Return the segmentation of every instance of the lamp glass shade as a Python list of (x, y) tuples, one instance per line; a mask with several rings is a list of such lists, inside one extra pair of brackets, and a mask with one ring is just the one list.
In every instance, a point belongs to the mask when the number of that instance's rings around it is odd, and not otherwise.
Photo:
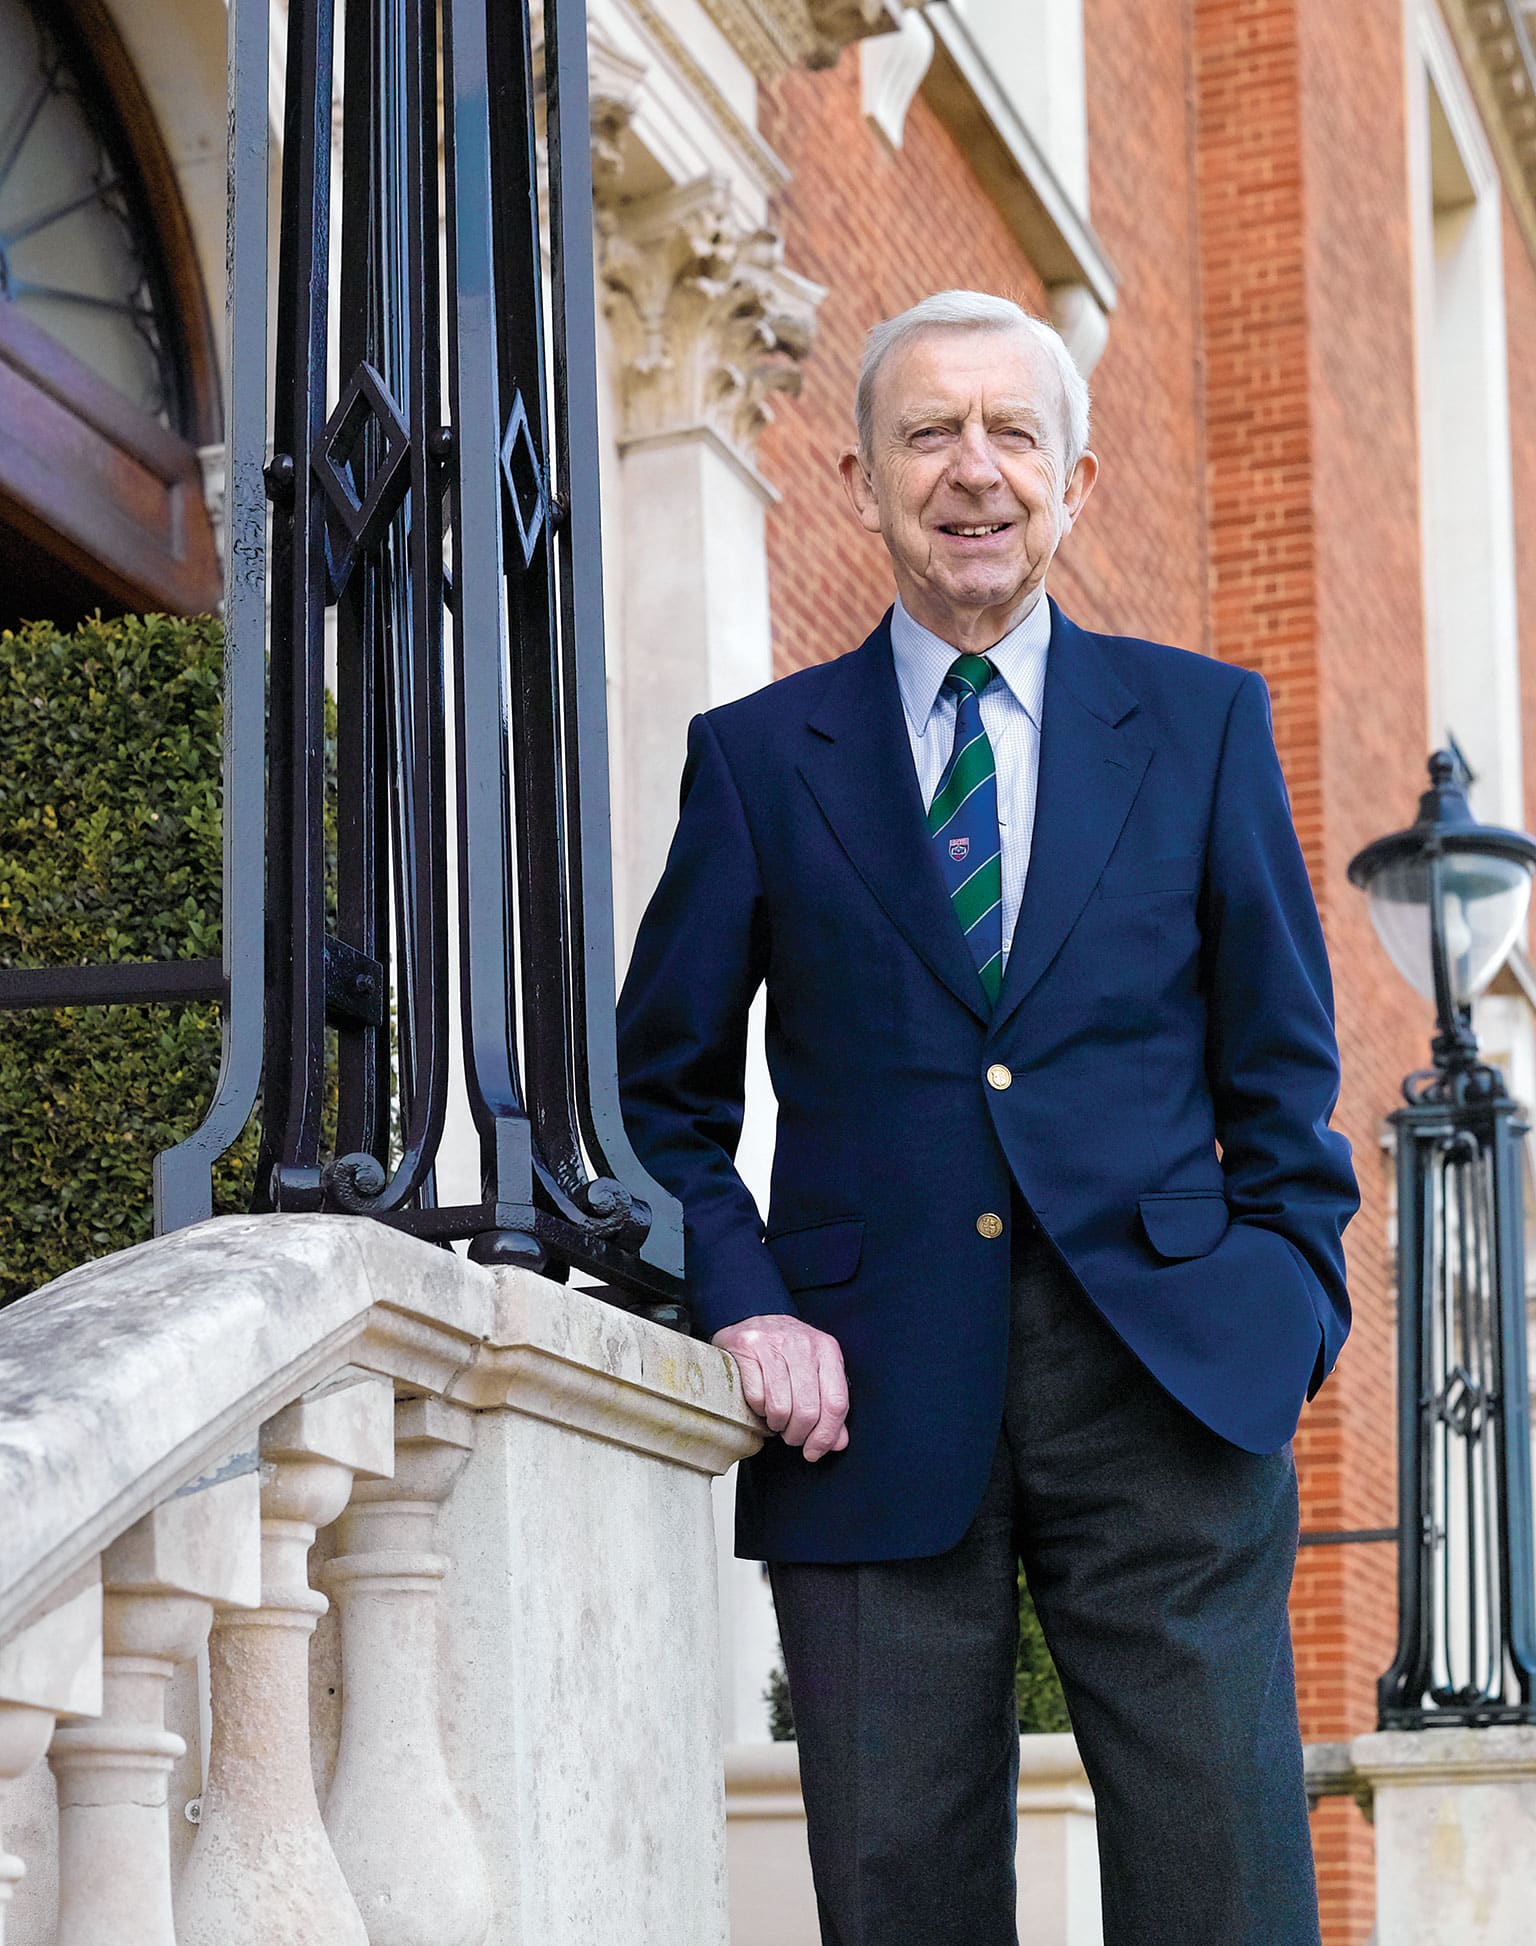
[[(1445, 939), (1453, 1000), (1458, 1008), (1468, 1007), (1496, 975), (1523, 930), (1531, 895), (1531, 868), (1522, 861), (1489, 853), (1460, 851), (1444, 854), (1442, 861)], [(1368, 906), (1377, 934), (1400, 973), (1423, 997), (1435, 1002), (1429, 907), (1431, 872), (1429, 859), (1423, 853), (1385, 866), (1369, 881)]]

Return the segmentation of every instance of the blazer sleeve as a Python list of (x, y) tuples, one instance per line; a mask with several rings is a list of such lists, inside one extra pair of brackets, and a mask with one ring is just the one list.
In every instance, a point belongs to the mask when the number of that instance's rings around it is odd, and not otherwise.
[(1272, 1231), (1300, 1257), (1317, 1309), (1322, 1339), (1308, 1397), (1332, 1368), (1350, 1325), (1342, 1232), (1360, 1204), (1348, 1141), (1329, 1126), (1340, 1085), (1331, 978), (1323, 936), (1273, 737), (1267, 687), (1258, 675), (1248, 671), (1233, 697), (1225, 730), (1208, 845), (1203, 923), (1208, 1075), (1232, 1220)]
[(767, 968), (767, 927), (756, 853), (734, 780), (708, 717), (698, 715), (690, 721), (679, 821), (663, 873), (639, 928), (617, 1011), (620, 1088), (624, 1120), (636, 1152), (655, 1178), (678, 1197), (684, 1214), (685, 1287), (697, 1330), (706, 1336), (751, 1316), (797, 1313), (765, 1242), (756, 1204), (734, 1165), (742, 1127), (748, 1010)]

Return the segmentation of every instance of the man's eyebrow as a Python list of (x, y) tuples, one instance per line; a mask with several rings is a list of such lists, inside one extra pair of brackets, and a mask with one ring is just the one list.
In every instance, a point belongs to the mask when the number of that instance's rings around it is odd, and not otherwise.
[(1045, 426), (1045, 418), (1035, 406), (1022, 402), (999, 401), (990, 408), (989, 415), (992, 419), (1004, 418), (1026, 422), (1037, 430)]
[(933, 422), (954, 423), (964, 416), (963, 411), (957, 410), (952, 403), (932, 403), (908, 407), (899, 414), (897, 420), (898, 429), (904, 431), (921, 424)]
[[(898, 432), (906, 432), (918, 426), (931, 423), (955, 424), (966, 415), (951, 402), (935, 402), (910, 406), (898, 414), (896, 424)], [(1035, 406), (1021, 401), (1003, 400), (988, 406), (988, 416), (990, 420), (1005, 419), (1024, 422), (1036, 430), (1043, 430), (1047, 421)]]

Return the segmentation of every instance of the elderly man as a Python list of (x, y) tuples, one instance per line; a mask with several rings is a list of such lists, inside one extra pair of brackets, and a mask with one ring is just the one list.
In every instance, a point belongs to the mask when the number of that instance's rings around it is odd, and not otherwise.
[[(1291, 1438), (1302, 1403), (1333, 1365), (1348, 1325), (1341, 1233), (1358, 1202), (1346, 1143), (1327, 1126), (1339, 1085), (1328, 965), (1257, 675), (1192, 654), (1077, 628), (1046, 595), (1047, 571), (1095, 485), (1086, 388), (1054, 331), (997, 297), (948, 292), (871, 332), (842, 479), (856, 520), (889, 551), (899, 599), (860, 648), (692, 720), (678, 833), (638, 938), (620, 1009), (625, 1112), (639, 1154), (684, 1205), (690, 1297), (699, 1326), (738, 1359), (745, 1395), (777, 1435), (741, 1472), (737, 1550), (769, 1563), (795, 1713), (813, 1864), (826, 1946), (1014, 1946), (1016, 1567), (1022, 1560), (1096, 1795), (1107, 1946), (1314, 1946), (1318, 1935), (1286, 1608), (1298, 1522)], [(778, 1123), (767, 1231), (736, 1169), (748, 1007), (763, 982)]]

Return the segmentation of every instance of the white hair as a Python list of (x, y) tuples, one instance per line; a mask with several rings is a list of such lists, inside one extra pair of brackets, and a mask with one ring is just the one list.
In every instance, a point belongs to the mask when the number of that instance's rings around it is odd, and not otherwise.
[(939, 326), (1020, 330), (1045, 351), (1057, 373), (1063, 391), (1066, 440), (1065, 462), (1068, 475), (1088, 446), (1090, 426), (1090, 398), (1088, 386), (1061, 335), (1048, 322), (1029, 313), (1012, 300), (977, 291), (953, 290), (931, 295), (897, 316), (878, 323), (868, 332), (857, 385), (855, 410), (860, 450), (867, 458), (872, 449), (874, 389), (878, 374), (893, 352), (919, 333)]

